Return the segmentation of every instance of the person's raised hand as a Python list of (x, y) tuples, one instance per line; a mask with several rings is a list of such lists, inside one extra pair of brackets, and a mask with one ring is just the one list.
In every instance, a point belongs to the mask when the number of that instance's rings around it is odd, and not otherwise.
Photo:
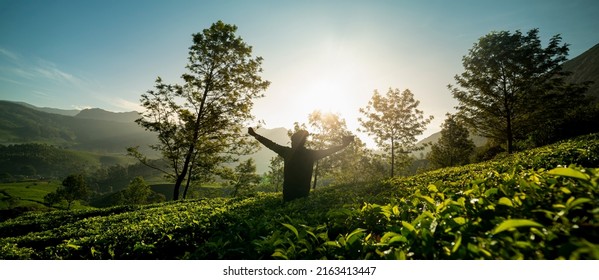
[(248, 130), (248, 134), (252, 136), (256, 136), (257, 134), (252, 127), (249, 127)]

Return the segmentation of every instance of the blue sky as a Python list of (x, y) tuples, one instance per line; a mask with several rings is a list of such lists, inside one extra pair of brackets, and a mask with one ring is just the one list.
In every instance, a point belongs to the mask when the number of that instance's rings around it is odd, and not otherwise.
[(272, 82), (264, 97), (256, 102), (254, 112), (258, 119), (264, 120), (267, 127), (290, 127), (294, 121), (306, 122), (308, 114), (315, 109), (336, 112), (346, 119), (351, 130), (357, 128), (358, 109), (365, 106), (376, 88), (383, 93), (389, 88), (410, 89), (421, 102), (421, 109), (428, 115), (434, 115), (428, 134), (438, 131), (446, 113), (454, 111), (455, 103), (446, 85), (454, 83), (453, 76), (462, 72), (461, 59), (479, 38), (492, 31), (505, 30), (512, 31), (539, 28), (544, 41), (559, 33), (569, 45), (571, 58), (599, 43), (599, 1), (586, 0), (492, 1), (304, 1), (143, 1), (121, 0), (54, 1), (0, 0), (0, 99), (27, 102), (37, 106), (67, 109), (97, 107), (113, 111), (139, 110), (139, 96), (153, 86), (156, 77), (161, 76), (166, 82), (178, 83), (185, 66), (192, 33), (200, 32), (218, 20), (239, 26), (238, 33), (254, 50), (254, 54), (263, 57), (264, 78)]

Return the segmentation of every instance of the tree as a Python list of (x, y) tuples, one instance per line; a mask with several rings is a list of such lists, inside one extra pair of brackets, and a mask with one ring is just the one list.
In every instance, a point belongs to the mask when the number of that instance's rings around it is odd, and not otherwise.
[[(252, 47), (247, 45), (241, 38), (234, 35), (238, 27), (218, 21), (209, 28), (200, 33), (193, 34), (193, 44), (189, 50), (187, 73), (182, 75), (183, 85), (163, 83), (161, 77), (157, 78), (155, 88), (142, 95), (141, 104), (145, 109), (137, 123), (146, 129), (157, 133), (159, 142), (151, 148), (160, 152), (169, 163), (169, 169), (155, 167), (175, 182), (173, 193), (174, 200), (179, 199), (180, 186), (186, 181), (188, 187), (194, 173), (207, 174), (219, 167), (221, 163), (233, 160), (233, 155), (248, 154), (256, 144), (242, 136), (243, 123), (253, 119), (251, 112), (254, 99), (264, 96), (260, 93), (267, 88), (270, 83), (260, 78), (262, 58), (251, 56)], [(135, 147), (128, 149), (129, 153), (144, 163), (150, 163)]]
[(54, 192), (50, 193), (44, 197), (45, 202), (51, 205), (58, 203), (64, 200), (67, 202), (67, 209), (71, 208), (73, 202), (77, 200), (84, 200), (88, 198), (89, 192), (84, 176), (80, 174), (78, 175), (70, 175), (63, 180), (61, 186)]
[(438, 167), (446, 167), (467, 164), (474, 150), (475, 146), (473, 142), (469, 137), (469, 132), (465, 126), (452, 115), (447, 113), (447, 118), (442, 126), (441, 137), (437, 142), (431, 146), (431, 151), (428, 156), (429, 161), (434, 165)]
[(396, 162), (399, 156), (403, 157), (404, 165), (409, 161), (408, 153), (417, 150), (416, 143), (417, 141), (416, 136), (421, 135), (427, 125), (433, 119), (433, 115), (424, 119), (423, 112), (418, 109), (419, 101), (415, 100), (411, 91), (407, 89), (402, 92), (398, 89), (394, 90), (390, 88), (385, 96), (381, 95), (376, 89), (366, 108), (360, 108), (360, 112), (364, 115), (365, 118), (358, 118), (365, 132), (375, 137), (376, 144), (386, 152), (390, 154), (391, 162), (390, 174), (392, 178), (397, 167)]
[(231, 177), (231, 184), (233, 187), (233, 191), (232, 196), (236, 197), (237, 196), (242, 194), (246, 194), (253, 190), (260, 180), (260, 176), (256, 174), (256, 166), (254, 160), (250, 158), (236, 166), (234, 172)]
[(150, 196), (152, 192), (149, 185), (148, 186), (142, 177), (135, 177), (129, 184), (127, 188), (125, 189), (123, 194), (125, 203), (130, 204), (143, 204), (147, 203)]
[[(346, 121), (338, 115), (330, 112), (326, 113), (316, 110), (311, 113), (308, 117), (308, 122), (313, 131), (312, 136), (311, 147), (317, 150), (336, 145), (340, 138), (350, 135), (352, 134), (347, 130)], [(321, 159), (315, 162), (312, 188), (315, 189), (318, 183), (319, 176), (336, 171), (341, 159), (344, 157), (346, 150), (340, 152)]]
[(278, 192), (282, 187), (284, 175), (284, 161), (282, 157), (278, 155), (275, 156), (270, 159), (269, 170), (265, 175), (268, 179), (271, 186), (273, 186), (275, 192)]
[(455, 76), (457, 86), (447, 86), (458, 101), (459, 116), (480, 135), (506, 144), (508, 153), (514, 152), (515, 141), (527, 137), (533, 131), (540, 129), (540, 124), (548, 124), (557, 119), (552, 117), (548, 119), (539, 113), (550, 106), (561, 112), (577, 103), (581, 95), (579, 90), (567, 90), (568, 94), (564, 95), (564, 79), (568, 74), (562, 70), (561, 64), (566, 60), (568, 52), (568, 44), (561, 44), (561, 38), (558, 34), (551, 38), (547, 47), (542, 48), (538, 29), (533, 29), (524, 34), (519, 31), (512, 33), (507, 31), (493, 32), (480, 38), (463, 58), (464, 73)]

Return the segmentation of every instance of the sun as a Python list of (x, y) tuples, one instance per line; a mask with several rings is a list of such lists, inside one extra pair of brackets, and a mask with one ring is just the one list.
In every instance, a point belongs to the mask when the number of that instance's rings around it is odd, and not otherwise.
[(331, 54), (330, 56), (326, 56), (314, 62), (312, 67), (307, 72), (306, 79), (301, 88), (301, 100), (296, 105), (302, 108), (302, 111), (310, 113), (316, 110), (336, 112), (343, 112), (349, 110), (348, 105), (352, 103), (355, 93), (354, 83), (358, 77), (355, 63), (350, 57), (338, 54)]

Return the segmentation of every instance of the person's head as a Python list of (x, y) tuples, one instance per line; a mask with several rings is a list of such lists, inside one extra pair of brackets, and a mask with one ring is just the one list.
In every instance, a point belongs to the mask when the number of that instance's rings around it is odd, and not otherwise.
[(296, 132), (291, 136), (291, 144), (292, 148), (295, 148), (304, 146), (306, 139), (309, 134), (306, 130), (300, 130)]

